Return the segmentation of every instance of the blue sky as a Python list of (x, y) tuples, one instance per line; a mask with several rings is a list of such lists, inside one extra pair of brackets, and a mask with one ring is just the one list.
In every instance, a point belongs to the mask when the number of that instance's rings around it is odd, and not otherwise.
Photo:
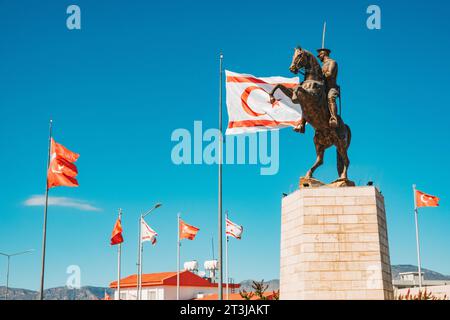
[[(211, 238), (217, 230), (217, 166), (174, 166), (171, 161), (171, 132), (178, 127), (192, 130), (194, 120), (202, 120), (204, 129), (217, 127), (218, 53), (223, 49), (226, 69), (261, 76), (292, 76), (288, 71), (293, 47), (298, 44), (310, 50), (320, 47), (322, 22), (328, 21), (327, 43), (339, 63), (343, 100), (343, 117), (353, 130), (350, 177), (361, 185), (372, 179), (385, 195), (392, 264), (416, 263), (412, 186), (441, 197), (441, 207), (421, 210), (420, 221), (423, 266), (450, 275), (449, 233), (450, 215), (448, 183), (450, 176), (447, 165), (450, 161), (447, 85), (450, 62), (447, 58), (450, 4), (443, 1), (375, 1), (382, 9), (382, 30), (366, 29), (367, 1), (324, 1), (320, 4), (306, 1), (159, 1), (53, 1), (37, 2), (0, 0), (0, 146), (1, 150), (0, 251), (12, 252), (32, 248), (37, 252), (12, 259), (11, 287), (39, 288), (43, 208), (23, 205), (28, 198), (44, 193), (48, 127), (49, 117), (54, 118), (54, 139), (82, 155), (78, 162), (80, 188), (52, 188), (51, 196), (77, 199), (101, 210), (85, 211), (74, 208), (53, 207), (49, 208), (46, 287), (65, 285), (68, 265), (80, 265), (82, 285), (106, 285), (116, 277), (116, 250), (108, 244), (118, 207), (124, 209), (123, 275), (135, 272), (138, 214), (158, 201), (165, 204), (146, 220), (160, 234), (157, 247), (145, 246), (143, 272), (176, 270), (176, 216), (179, 211), (185, 221), (201, 228), (197, 240), (182, 242), (182, 261), (197, 259), (200, 263), (211, 258)], [(244, 239), (230, 243), (230, 274), (238, 281), (249, 278), (270, 279), (279, 277), (280, 206), (282, 192), (292, 191), (315, 158), (311, 131), (309, 127), (304, 137), (284, 128), (280, 133), (280, 170), (276, 176), (261, 176), (256, 165), (224, 166), (224, 209), (230, 210), (231, 218), (245, 227)], [(66, 8), (74, 3), (80, 6), (82, 14), (82, 31), (69, 31), (66, 27)], [(335, 179), (335, 152), (328, 150), (325, 165), (317, 171), (317, 178), (327, 181)], [(0, 259), (0, 285), (5, 283), (6, 259)]]

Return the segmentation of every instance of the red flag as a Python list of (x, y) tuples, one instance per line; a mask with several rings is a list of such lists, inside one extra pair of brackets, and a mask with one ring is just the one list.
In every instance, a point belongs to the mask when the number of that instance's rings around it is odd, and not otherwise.
[(427, 194), (417, 190), (415, 195), (416, 199), (416, 206), (419, 207), (438, 207), (439, 205), (439, 201), (440, 199), (438, 197)]
[(196, 227), (190, 225), (186, 223), (180, 219), (180, 239), (185, 239), (194, 240), (195, 237), (197, 233), (200, 229)]
[(79, 155), (69, 150), (62, 145), (57, 143), (51, 138), (51, 155), (49, 167), (47, 175), (47, 186), (49, 189), (53, 187), (60, 186), (76, 187), (79, 185), (77, 180), (75, 178), (78, 173), (77, 167), (73, 164), (79, 157)]
[(115, 224), (114, 228), (112, 232), (111, 239), (111, 245), (116, 245), (121, 243), (125, 241), (123, 240), (122, 231), (121, 220), (122, 219), (118, 218)]
[(65, 159), (69, 162), (76, 162), (80, 155), (76, 153), (69, 150), (65, 147), (62, 145), (55, 142), (53, 138), (51, 140), (51, 152), (52, 158), (54, 154), (59, 158)]
[(78, 173), (77, 167), (74, 164), (67, 161), (61, 158), (55, 158), (51, 163), (52, 168), (54, 173), (61, 174), (63, 174), (70, 177), (76, 177)]

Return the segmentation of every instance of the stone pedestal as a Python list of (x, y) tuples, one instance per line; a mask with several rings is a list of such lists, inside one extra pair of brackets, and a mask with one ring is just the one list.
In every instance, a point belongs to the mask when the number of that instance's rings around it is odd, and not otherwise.
[(302, 299), (325, 299), (329, 300), (346, 299), (393, 299), (393, 292), (387, 233), (384, 198), (375, 187), (353, 187), (331, 188), (325, 187), (301, 189), (283, 198), (282, 205), (280, 279), (280, 300)]

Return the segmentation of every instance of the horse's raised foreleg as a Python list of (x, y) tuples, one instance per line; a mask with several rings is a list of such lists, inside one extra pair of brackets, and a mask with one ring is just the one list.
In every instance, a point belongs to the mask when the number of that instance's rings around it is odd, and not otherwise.
[(277, 84), (272, 90), (269, 94), (270, 97), (270, 101), (273, 105), (276, 101), (276, 100), (274, 96), (275, 92), (279, 89), (292, 101), (293, 97), (293, 88), (288, 88), (281, 84)]
[[(279, 89), (289, 98), (290, 98), (293, 103), (299, 103), (297, 97), (294, 97), (294, 90), (297, 90), (302, 89), (301, 87), (289, 88), (281, 84), (277, 84), (269, 94), (270, 98), (270, 102), (273, 106), (277, 101), (274, 96), (275, 92)], [(302, 133), (306, 132), (305, 131), (306, 120), (302, 117), (298, 122), (298, 126), (294, 127), (294, 131)]]
[(313, 176), (313, 174), (316, 169), (323, 164), (324, 154), (326, 148), (322, 144), (318, 144), (316, 141), (316, 139), (314, 139), (315, 141), (314, 140), (316, 150), (316, 154), (317, 156), (316, 161), (312, 167), (310, 168), (306, 174), (305, 178), (312, 178)]

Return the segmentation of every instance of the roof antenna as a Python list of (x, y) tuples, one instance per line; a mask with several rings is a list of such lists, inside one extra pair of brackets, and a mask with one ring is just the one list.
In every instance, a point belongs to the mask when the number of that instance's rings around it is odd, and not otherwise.
[(211, 239), (212, 247), (212, 260), (215, 260), (214, 255), (214, 239), (212, 235)]

